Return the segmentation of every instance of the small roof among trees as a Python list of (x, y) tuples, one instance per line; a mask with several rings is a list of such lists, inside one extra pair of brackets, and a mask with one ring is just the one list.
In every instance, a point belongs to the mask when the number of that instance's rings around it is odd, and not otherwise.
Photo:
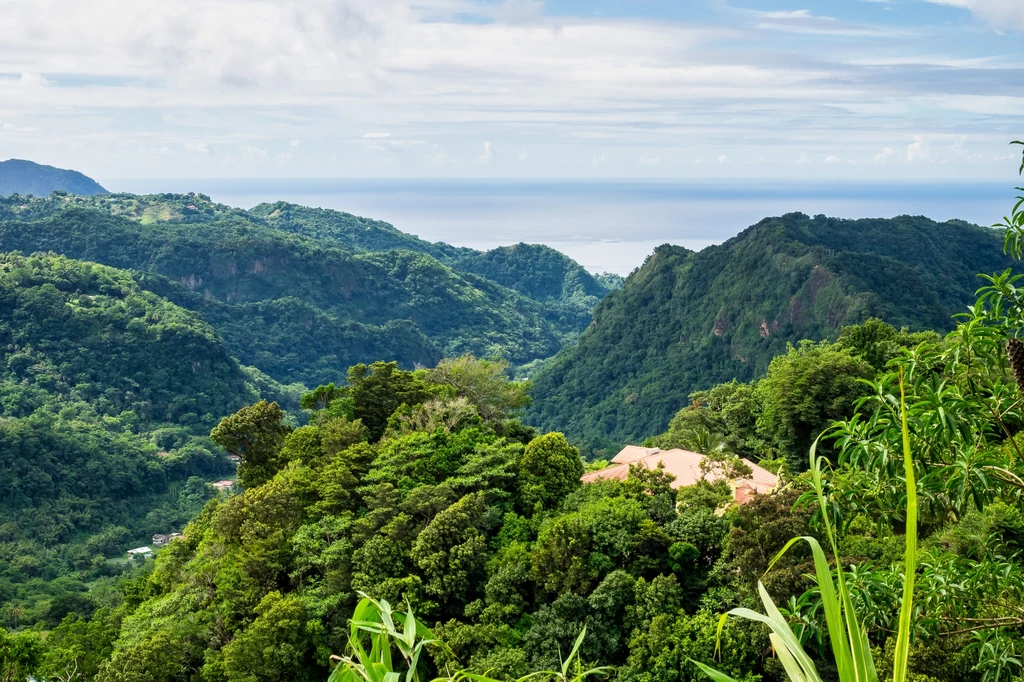
[(675, 477), (671, 484), (674, 489), (695, 485), (702, 480), (713, 482), (720, 480), (729, 480), (734, 490), (734, 501), (740, 505), (752, 499), (753, 494), (769, 492), (778, 485), (778, 476), (746, 459), (739, 460), (749, 472), (736, 476), (705, 455), (681, 449), (663, 450), (626, 445), (612, 460), (613, 464), (603, 469), (587, 473), (580, 479), (585, 483), (611, 479), (624, 480), (628, 478), (631, 466), (641, 466), (649, 470), (663, 466), (666, 473)]

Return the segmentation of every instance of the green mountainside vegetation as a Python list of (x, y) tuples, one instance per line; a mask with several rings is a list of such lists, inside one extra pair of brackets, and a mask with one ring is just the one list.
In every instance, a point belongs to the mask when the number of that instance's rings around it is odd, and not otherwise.
[(111, 597), (112, 578), (133, 567), (117, 561), (128, 548), (147, 543), (152, 534), (180, 530), (214, 494), (202, 478), (233, 474), (234, 468), (206, 435), (221, 418), (259, 397), (249, 377), (233, 360), (211, 328), (197, 316), (139, 288), (129, 273), (58, 256), (0, 256), (0, 478), (3, 482), (0, 509), (0, 620), (7, 628), (38, 622), (54, 628), (69, 611), (86, 616)]
[(774, 358), (800, 339), (836, 339), (841, 327), (876, 317), (909, 330), (951, 330), (954, 314), (968, 307), (980, 282), (976, 274), (1002, 271), (1013, 263), (1002, 251), (1002, 232), (957, 221), (938, 223), (922, 217), (903, 216), (890, 220), (842, 220), (791, 214), (763, 220), (729, 241), (696, 253), (677, 246), (662, 246), (594, 311), (593, 321), (578, 343), (562, 351), (534, 377), (534, 402), (527, 421), (546, 429), (557, 428), (594, 451), (607, 451), (624, 442), (641, 440), (664, 430), (673, 414), (688, 402), (689, 393), (735, 379), (745, 381), (763, 375)]
[[(9, 636), (10, 651), (28, 651), (17, 668), (53, 680), (72, 665), (83, 680), (324, 680), (334, 654), (352, 653), (349, 621), (361, 593), (412, 610), (437, 640), (423, 648), (418, 680), (467, 672), (503, 681), (558, 667), (578, 639), (582, 665), (610, 665), (613, 680), (705, 680), (695, 661), (712, 662), (739, 681), (784, 680), (786, 675), (761, 625), (731, 619), (722, 626), (718, 615), (733, 607), (757, 608), (759, 580), (795, 628), (811, 665), (833, 680), (832, 651), (808, 552), (799, 545), (773, 560), (794, 536), (825, 537), (820, 521), (800, 499), (810, 492), (809, 476), (783, 472), (783, 487), (739, 507), (728, 505), (733, 493), (725, 482), (673, 490), (664, 471), (633, 470), (628, 480), (581, 484), (581, 454), (559, 433), (539, 434), (513, 418), (525, 404), (525, 385), (507, 381), (504, 365), (463, 357), (410, 373), (388, 362), (351, 368), (348, 387), (322, 386), (302, 398), (310, 422), (295, 429), (276, 404), (260, 401), (223, 420), (210, 435), (223, 449), (241, 455), (241, 495), (216, 498), (157, 558), (149, 573), (121, 581), (117, 599), (88, 617), (69, 616), (43, 638), (29, 630)], [(877, 321), (846, 329), (840, 344), (806, 343), (774, 363), (766, 382), (780, 384), (759, 398), (783, 435), (794, 405), (810, 405), (832, 384), (848, 391), (829, 416), (841, 420), (826, 438), (837, 473), (828, 477), (827, 498), (838, 523), (838, 554), (856, 565), (848, 575), (882, 680), (891, 676), (901, 582), (903, 497), (897, 460), (889, 456), (901, 436), (891, 397), (900, 368), (908, 377), (908, 421), (920, 471), (922, 554), (910, 667), (917, 682), (988, 682), (995, 657), (1011, 672), (1021, 665), (1005, 661), (1024, 641), (1013, 615), (1024, 603), (1024, 565), (1012, 551), (1024, 536), (1018, 496), (1024, 460), (1015, 454), (1021, 398), (1002, 349), (1006, 333), (993, 304), (948, 335), (909, 335)], [(703, 425), (737, 421), (740, 403), (704, 401), (701, 419), (679, 418), (663, 437), (669, 446)], [(727, 466), (735, 448), (716, 433), (698, 444)], [(785, 381), (807, 372), (828, 381)], [(382, 670), (405, 671), (397, 654)]]
[(442, 356), (470, 352), (483, 357), (501, 357), (517, 365), (548, 358), (587, 326), (591, 308), (607, 290), (579, 266), (546, 247), (515, 249), (495, 256), (424, 242), (386, 225), (335, 212), (279, 204), (258, 207), (252, 213), (217, 204), (202, 195), (98, 196), (0, 200), (0, 250), (47, 251), (136, 271), (140, 285), (200, 314), (222, 335), (231, 353), (247, 366), (254, 366), (282, 384), (344, 381), (344, 367), (381, 358), (395, 359), (404, 367), (435, 364)]
[[(297, 209), (291, 231), (266, 225), (278, 208), (258, 216), (187, 195), (67, 197), (0, 202), (0, 248), (61, 253), (0, 257), (0, 469), (8, 485), (0, 502), (0, 679), (48, 682), (278, 682), (513, 681), (697, 682), (713, 664), (725, 682), (1000, 682), (1024, 676), (1024, 437), (1024, 300), (1012, 268), (1024, 251), (1024, 211), (1016, 210), (1004, 233), (917, 218), (840, 222), (795, 214), (765, 221), (724, 245), (698, 254), (665, 246), (601, 303), (588, 331), (530, 382), (510, 380), (515, 344), (526, 344), (528, 322), (563, 344), (574, 335), (557, 317), (598, 291), (563, 258), (523, 245), (484, 254), (345, 246), (359, 226)], [(559, 432), (523, 424), (534, 394), (544, 416), (556, 371), (571, 380), (576, 408), (559, 403), (565, 422), (578, 432), (618, 382), (637, 391), (635, 412), (665, 410), (636, 430), (651, 446), (691, 448), (721, 472), (742, 470), (740, 455), (780, 473), (780, 486), (738, 507), (728, 480), (675, 489), (667, 472), (634, 467), (627, 479), (582, 483), (582, 473), (601, 469)], [(342, 362), (296, 348), (304, 323), (352, 344), (390, 326), (434, 355), (424, 362)], [(153, 533), (180, 529), (181, 535), (147, 559), (124, 561), (124, 549)], [(660, 368), (670, 375), (658, 388), (681, 392), (678, 400), (651, 401), (632, 377)], [(368, 220), (366, 242), (403, 238)], [(236, 477), (237, 489), (215, 494), (204, 478)], [(471, 321), (433, 319), (430, 314), (453, 308)], [(472, 356), (481, 345), (502, 346), (488, 360)], [(986, 274), (977, 293), (970, 268)]]
[(17, 194), (22, 195), (48, 196), (55, 191), (87, 196), (106, 193), (105, 189), (95, 181), (79, 172), (61, 169), (24, 160), (11, 159), (6, 161), (0, 161), (0, 197)]

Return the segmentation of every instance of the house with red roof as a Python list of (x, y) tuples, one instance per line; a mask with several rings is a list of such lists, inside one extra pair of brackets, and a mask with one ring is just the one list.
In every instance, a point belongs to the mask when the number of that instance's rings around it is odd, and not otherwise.
[(740, 460), (751, 469), (751, 474), (737, 479), (726, 479), (725, 474), (706, 464), (707, 458), (701, 454), (680, 449), (664, 450), (628, 445), (615, 456), (608, 467), (584, 474), (581, 479), (585, 483), (607, 480), (627, 480), (631, 466), (641, 466), (649, 470), (654, 470), (663, 465), (665, 472), (675, 477), (670, 485), (675, 489), (694, 485), (702, 480), (713, 482), (727, 480), (733, 490), (734, 503), (741, 505), (750, 501), (755, 495), (770, 492), (779, 485), (778, 476), (746, 459)]

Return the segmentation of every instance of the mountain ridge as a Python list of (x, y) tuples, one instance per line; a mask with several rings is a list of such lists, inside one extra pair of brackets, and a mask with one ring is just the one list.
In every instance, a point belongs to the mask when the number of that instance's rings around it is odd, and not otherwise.
[[(399, 360), (404, 367), (433, 366), (442, 356), (469, 353), (482, 357), (502, 357), (517, 365), (547, 359), (588, 325), (592, 308), (607, 289), (571, 259), (546, 247), (536, 246), (523, 257), (502, 253), (502, 284), (487, 276), (487, 253), (426, 242), (378, 221), (283, 203), (261, 205), (255, 213), (218, 204), (205, 195), (194, 194), (56, 196), (29, 200), (0, 200), (0, 250), (49, 251), (139, 272), (141, 283), (182, 306), (197, 311), (216, 327), (241, 362), (267, 372), (278, 382), (314, 384), (343, 381), (347, 366), (383, 358)], [(552, 279), (537, 271), (534, 254), (545, 254), (544, 264), (565, 296), (538, 296), (521, 284), (529, 278)]]
[(758, 222), (724, 243), (695, 252), (677, 246), (661, 245), (619, 290), (613, 292), (596, 307), (593, 320), (576, 345), (562, 350), (534, 376), (534, 401), (528, 420), (543, 429), (557, 426), (576, 439), (610, 447), (620, 442), (642, 440), (663, 431), (674, 412), (686, 405), (689, 393), (734, 379), (745, 381), (764, 374), (771, 359), (797, 340), (834, 338), (842, 326), (874, 317), (912, 329), (952, 329), (952, 314), (973, 303), (977, 272), (1001, 271), (1014, 264), (1002, 251), (1001, 232), (960, 221), (937, 222), (918, 216), (876, 219), (845, 220), (792, 213)]
[(59, 168), (19, 159), (10, 159), (5, 161), (0, 161), (0, 197), (17, 194), (23, 195), (47, 196), (56, 191), (82, 195), (92, 195), (108, 193), (99, 183), (78, 171)]

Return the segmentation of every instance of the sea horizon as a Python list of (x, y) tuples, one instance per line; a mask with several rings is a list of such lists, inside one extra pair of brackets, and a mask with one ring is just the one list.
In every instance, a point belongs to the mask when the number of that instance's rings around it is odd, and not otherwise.
[(263, 202), (283, 201), (345, 212), (390, 223), (400, 230), (424, 239), (484, 250), (521, 242), (545, 244), (567, 254), (593, 273), (610, 272), (626, 275), (640, 265), (656, 246), (669, 243), (696, 250), (725, 241), (764, 218), (797, 212), (841, 218), (891, 218), (898, 215), (922, 215), (940, 222), (952, 219), (988, 226), (1001, 220), (1011, 207), (1017, 182), (988, 180), (972, 181), (926, 180), (882, 181), (642, 180), (392, 179), (178, 179), (114, 179), (105, 184), (110, 191), (140, 193), (199, 191), (226, 205), (247, 209)]

